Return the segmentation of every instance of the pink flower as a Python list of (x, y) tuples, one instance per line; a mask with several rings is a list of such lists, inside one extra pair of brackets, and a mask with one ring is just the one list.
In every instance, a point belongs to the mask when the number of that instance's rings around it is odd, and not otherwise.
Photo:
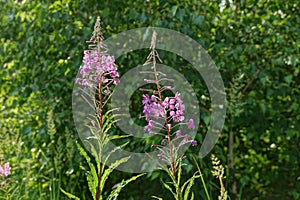
[(150, 104), (151, 103), (150, 98), (148, 94), (143, 94), (143, 97), (142, 104)]
[(156, 101), (156, 99), (155, 95), (152, 95), (151, 97), (151, 101), (154, 101), (152, 102)]
[(185, 119), (184, 116), (180, 116), (178, 119), (179, 121), (183, 121)]
[(179, 130), (178, 130), (175, 132), (177, 137), (181, 137), (182, 135), (181, 131)]
[(156, 155), (160, 158), (158, 159), (163, 159), (163, 155), (162, 154), (158, 154)]
[(11, 167), (10, 169), (9, 162), (8, 162), (4, 164), (4, 167), (0, 166), (0, 177), (5, 177), (9, 175), (10, 173)]
[(114, 84), (116, 84), (120, 83), (120, 82), (119, 78), (113, 78), (114, 82)]
[(175, 104), (176, 100), (177, 99), (171, 99), (170, 102), (170, 104)]
[(187, 126), (192, 129), (196, 128), (195, 127), (193, 119), (191, 119), (187, 122)]
[(191, 145), (193, 146), (197, 146), (197, 141), (195, 140), (191, 140)]
[(162, 105), (163, 107), (167, 107), (169, 103), (169, 97), (166, 97), (163, 102)]

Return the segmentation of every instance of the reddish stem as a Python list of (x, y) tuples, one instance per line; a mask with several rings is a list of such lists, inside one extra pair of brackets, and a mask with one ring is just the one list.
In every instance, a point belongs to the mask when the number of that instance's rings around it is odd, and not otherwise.
[[(99, 113), (98, 115), (100, 127), (100, 138), (102, 139), (103, 136), (102, 135), (103, 116), (103, 106), (102, 89), (102, 78), (103, 74), (100, 74), (99, 87)], [(98, 169), (98, 184), (95, 197), (97, 199), (95, 200), (99, 200), (100, 199), (101, 189), (100, 191), (101, 183), (101, 178), (102, 168), (101, 164), (102, 156), (101, 154), (99, 159), (100, 165), (100, 169)], [(99, 59), (100, 65), (101, 63), (101, 55), (100, 53), (101, 41), (99, 38), (97, 42), (98, 44), (98, 53), (100, 58)]]
[[(171, 166), (172, 172), (175, 178), (176, 172), (174, 158), (173, 151), (173, 147), (171, 138), (171, 134), (170, 130), (167, 125), (168, 125), (168, 122), (166, 114), (164, 117), (167, 133), (167, 139), (169, 143), (170, 147), (169, 149), (171, 158)], [(161, 87), (159, 83), (158, 74), (156, 67), (156, 53), (155, 46), (152, 46), (152, 50), (153, 60), (153, 67), (157, 89), (158, 94), (160, 103), (162, 106), (163, 99), (162, 101)], [(153, 41), (154, 43), (157, 41)]]

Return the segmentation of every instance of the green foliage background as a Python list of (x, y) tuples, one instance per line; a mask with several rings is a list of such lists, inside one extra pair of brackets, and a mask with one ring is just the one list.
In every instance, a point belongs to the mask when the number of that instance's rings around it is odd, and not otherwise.
[[(232, 7), (228, 6), (220, 13), (219, 1), (202, 0), (172, 1), (163, 0), (93, 1), (72, 0), (50, 1), (0, 1), (0, 38), (1, 43), (0, 56), (0, 159), (11, 162), (15, 197), (26, 199), (64, 199), (63, 195), (59, 196), (59, 187), (84, 199), (88, 199), (89, 193), (82, 168), (88, 168), (76, 148), (75, 141), (77, 137), (71, 110), (71, 97), (74, 80), (82, 60), (83, 50), (87, 48), (85, 41), (89, 39), (97, 16), (101, 15), (104, 34), (106, 38), (123, 31), (134, 28), (152, 26), (169, 28), (186, 34), (200, 43), (210, 54), (220, 71), (227, 89), (228, 111), (226, 124), (221, 137), (213, 152), (226, 164), (227, 173), (226, 184), (232, 199), (235, 199), (231, 186), (236, 182), (238, 196), (242, 199), (300, 199), (300, 63), (300, 3), (296, 0), (283, 1), (279, 0), (235, 0)], [(197, 139), (200, 145), (209, 121), (210, 107), (209, 95), (201, 79), (186, 62), (167, 52), (160, 52), (165, 64), (174, 65), (192, 84), (200, 102), (201, 123)], [(149, 199), (151, 195), (163, 194), (168, 199), (160, 184), (158, 172), (153, 172), (131, 184), (121, 193), (120, 199)], [(131, 53), (117, 60), (121, 74), (144, 61), (146, 53)], [(211, 166), (208, 158), (199, 161), (209, 186), (212, 197), (216, 198), (218, 190), (210, 172)], [(229, 169), (229, 133), (234, 134), (234, 169)], [(119, 180), (131, 175), (115, 171), (107, 189)], [(195, 199), (204, 198), (204, 190), (200, 183), (194, 183)], [(186, 159), (185, 173), (188, 177), (197, 168), (190, 159)], [(146, 140), (143, 147), (136, 139), (129, 145), (132, 149), (144, 151), (149, 144)], [(138, 118), (139, 102), (138, 98), (132, 102), (133, 107), (131, 112)], [(196, 154), (200, 147), (189, 150), (189, 154)], [(54, 127), (48, 127), (52, 118)], [(53, 115), (47, 117), (53, 110)]]

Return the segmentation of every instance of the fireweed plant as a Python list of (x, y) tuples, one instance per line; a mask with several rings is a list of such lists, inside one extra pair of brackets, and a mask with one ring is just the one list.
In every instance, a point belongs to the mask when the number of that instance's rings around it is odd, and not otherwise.
[[(91, 158), (87, 152), (79, 145), (78, 146), (81, 155), (84, 156), (90, 168), (90, 172), (87, 173), (87, 179), (89, 188), (94, 200), (100, 200), (104, 199), (111, 200), (117, 198), (122, 188), (130, 182), (145, 174), (140, 174), (131, 178), (116, 185), (109, 195), (106, 195), (103, 190), (106, 181), (113, 170), (120, 165), (128, 161), (130, 157), (126, 157), (119, 159), (106, 167), (106, 163), (111, 155), (117, 152), (117, 150), (125, 146), (127, 143), (115, 148), (105, 155), (105, 147), (111, 140), (120, 138), (123, 136), (118, 136), (108, 135), (115, 122), (112, 113), (108, 106), (108, 103), (112, 93), (111, 87), (119, 83), (119, 75), (117, 71), (117, 67), (113, 56), (106, 54), (107, 48), (103, 43), (103, 37), (100, 24), (100, 17), (98, 17), (94, 27), (94, 30), (91, 38), (87, 43), (91, 43), (88, 50), (84, 51), (83, 63), (80, 69), (80, 77), (76, 79), (76, 84), (82, 85), (82, 98), (92, 107), (95, 112), (88, 117), (89, 124), (87, 125), (92, 135), (85, 140), (86, 143), (90, 145), (91, 154), (95, 159), (96, 166), (91, 160)], [(78, 199), (79, 198), (61, 189), (69, 198)], [(93, 99), (93, 104), (90, 103), (89, 99)]]
[[(197, 141), (192, 139), (189, 134), (184, 133), (179, 130), (179, 125), (187, 126), (191, 129), (195, 128), (193, 119), (185, 119), (184, 115), (185, 107), (184, 102), (181, 100), (179, 92), (175, 92), (175, 96), (168, 96), (164, 97), (164, 91), (170, 90), (174, 93), (172, 86), (162, 86), (160, 82), (163, 81), (168, 81), (173, 82), (174, 80), (167, 78), (167, 75), (159, 71), (156, 65), (158, 59), (161, 63), (162, 62), (155, 48), (157, 32), (153, 32), (150, 48), (150, 52), (144, 65), (151, 65), (151, 71), (144, 71), (140, 73), (146, 73), (153, 74), (153, 80), (144, 80), (149, 84), (155, 84), (154, 89), (140, 89), (148, 93), (143, 94), (143, 98), (142, 103), (144, 107), (143, 112), (148, 124), (143, 128), (151, 135), (157, 135), (161, 136), (161, 143), (153, 145), (159, 152), (156, 158), (152, 158), (155, 160), (159, 159), (161, 164), (161, 169), (167, 172), (172, 181), (168, 183), (162, 182), (163, 186), (173, 194), (175, 200), (189, 200), (194, 199), (194, 194), (190, 191), (195, 179), (200, 177), (197, 171), (192, 177), (182, 184), (181, 181), (183, 155), (180, 155), (180, 149), (185, 145), (197, 146)], [(152, 198), (163, 199), (153, 195)]]
[(0, 164), (0, 190), (5, 193), (5, 198), (3, 198), (7, 200), (10, 199), (9, 194), (11, 189), (8, 186), (9, 179), (8, 177), (11, 172), (11, 168), (9, 162), (6, 162), (2, 167)]

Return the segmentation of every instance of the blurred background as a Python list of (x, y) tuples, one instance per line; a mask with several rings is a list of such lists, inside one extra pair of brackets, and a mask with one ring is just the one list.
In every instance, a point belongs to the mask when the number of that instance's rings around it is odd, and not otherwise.
[[(203, 46), (213, 59), (223, 78), (227, 94), (227, 115), (222, 135), (212, 152), (223, 162), (226, 170), (225, 186), (229, 193), (230, 199), (300, 199), (300, 42), (300, 0), (237, 0), (233, 1), (223, 0), (142, 0), (84, 1), (80, 0), (42, 1), (17, 1), (1, 0), (0, 5), (0, 145), (0, 165), (9, 161), (12, 168), (11, 179), (12, 199), (68, 199), (58, 190), (61, 188), (84, 199), (91, 199), (85, 176), (88, 166), (77, 150), (76, 141), (80, 143), (72, 117), (72, 90), (77, 72), (82, 62), (83, 50), (89, 48), (85, 41), (90, 39), (97, 16), (101, 16), (103, 35), (107, 38), (123, 31), (135, 28), (152, 26), (172, 29), (187, 35)], [(169, 52), (159, 51), (160, 56), (166, 65), (172, 66), (186, 77), (193, 87), (199, 101), (201, 118), (196, 139), (200, 145), (189, 149), (185, 160), (184, 175), (187, 179), (197, 169), (192, 157), (197, 156), (209, 123), (211, 111), (209, 94), (204, 82), (188, 62)], [(152, 194), (162, 196), (166, 199), (172, 199), (168, 191), (162, 189), (160, 179), (168, 176), (155, 170), (125, 187), (119, 199), (129, 200), (151, 199)], [(124, 55), (116, 60), (121, 75), (130, 69), (145, 62), (148, 53), (147, 49)], [(218, 181), (211, 174), (211, 160), (207, 157), (203, 159), (197, 159), (202, 171), (212, 199), (217, 199), (219, 190)], [(140, 94), (136, 92), (131, 99), (131, 113), (136, 124), (144, 124), (138, 115), (142, 110)], [(133, 139), (127, 147), (131, 151), (141, 152), (149, 150), (151, 144), (150, 140)], [(124, 178), (129, 178), (131, 174), (115, 171), (106, 185), (107, 191)], [(197, 180), (193, 188), (196, 199), (205, 199), (205, 193), (201, 181)]]

